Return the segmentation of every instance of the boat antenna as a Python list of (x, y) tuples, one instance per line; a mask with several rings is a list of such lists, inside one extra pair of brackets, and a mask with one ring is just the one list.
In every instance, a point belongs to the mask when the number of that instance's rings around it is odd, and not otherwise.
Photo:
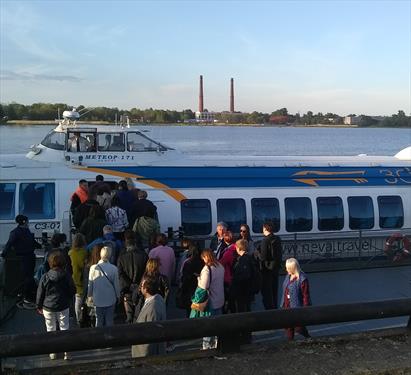
[[(80, 117), (90, 112), (96, 108), (94, 107), (86, 107), (88, 108), (84, 108), (78, 111), (78, 112), (80, 115)], [(85, 112), (81, 113), (83, 112), (81, 111), (87, 111)]]

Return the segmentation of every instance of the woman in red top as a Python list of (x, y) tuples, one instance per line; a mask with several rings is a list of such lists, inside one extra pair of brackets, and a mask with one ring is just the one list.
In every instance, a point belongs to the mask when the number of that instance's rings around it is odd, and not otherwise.
[[(310, 306), (311, 302), (308, 279), (305, 274), (301, 269), (297, 259), (293, 258), (289, 258), (286, 262), (286, 268), (287, 274), (283, 282), (282, 295), (282, 300), (281, 304), (282, 308), (294, 308), (306, 306)], [(293, 340), (295, 331), (308, 339), (310, 336), (306, 327), (302, 326), (303, 327), (294, 327), (286, 329), (286, 333), (289, 340)]]

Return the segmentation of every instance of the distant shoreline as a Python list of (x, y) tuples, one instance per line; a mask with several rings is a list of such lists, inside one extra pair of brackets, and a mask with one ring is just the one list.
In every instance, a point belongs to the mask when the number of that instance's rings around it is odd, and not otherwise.
[[(299, 124), (295, 125), (277, 124), (248, 124), (240, 123), (236, 124), (218, 123), (211, 124), (195, 123), (130, 123), (134, 126), (140, 125), (145, 126), (197, 126), (232, 126), (255, 127), (264, 127), (305, 128), (391, 128), (408, 129), (411, 127), (387, 127), (377, 126), (361, 127), (357, 125), (353, 125), (315, 124), (307, 125)], [(5, 125), (28, 126), (34, 125), (38, 126), (47, 125), (56, 125), (57, 127), (58, 122), (54, 120), (10, 120), (0, 125)], [(78, 124), (81, 125), (89, 124), (94, 125), (114, 125), (113, 123), (106, 121), (79, 121)]]

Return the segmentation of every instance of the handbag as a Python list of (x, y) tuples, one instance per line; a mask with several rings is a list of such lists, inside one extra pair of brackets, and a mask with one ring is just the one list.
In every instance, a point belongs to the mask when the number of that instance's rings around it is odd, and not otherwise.
[(208, 304), (209, 298), (207, 297), (205, 301), (196, 303), (193, 302), (191, 305), (191, 309), (194, 310), (201, 312), (204, 312), (206, 309)]
[(79, 320), (79, 324), (81, 328), (91, 327), (91, 319), (90, 315), (89, 308), (86, 303), (83, 303), (80, 308)]

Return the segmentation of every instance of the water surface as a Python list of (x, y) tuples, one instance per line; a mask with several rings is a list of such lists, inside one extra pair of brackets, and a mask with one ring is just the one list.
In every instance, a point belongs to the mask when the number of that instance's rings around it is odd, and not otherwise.
[[(227, 154), (278, 155), (356, 155), (360, 153), (375, 155), (394, 155), (400, 150), (411, 145), (411, 129), (367, 128), (307, 128), (285, 127), (217, 126), (153, 126), (135, 126), (141, 130), (149, 130), (146, 134), (152, 138), (184, 152), (198, 154), (206, 153)], [(37, 125), (24, 126), (8, 125), (0, 125), (0, 154), (11, 153), (25, 153), (30, 145), (40, 142), (44, 137), (54, 126), (50, 125), (41, 126)]]

